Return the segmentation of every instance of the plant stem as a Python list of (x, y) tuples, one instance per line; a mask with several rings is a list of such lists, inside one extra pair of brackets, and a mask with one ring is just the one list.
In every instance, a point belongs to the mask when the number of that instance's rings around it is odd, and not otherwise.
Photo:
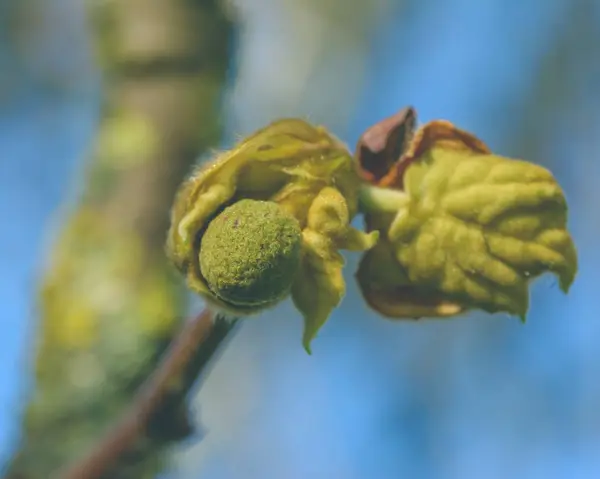
[(361, 186), (359, 193), (359, 208), (362, 213), (373, 213), (382, 212), (395, 213), (407, 205), (410, 199), (408, 194), (402, 191), (379, 187), (366, 184)]
[(204, 371), (236, 324), (238, 319), (229, 319), (205, 309), (198, 316), (187, 322), (168, 348), (162, 360), (152, 375), (142, 386), (130, 408), (112, 430), (94, 446), (88, 455), (52, 477), (63, 479), (97, 479), (103, 477), (113, 477), (110, 471), (114, 469), (119, 461), (133, 448), (136, 442), (147, 433), (149, 423), (161, 413), (161, 409), (165, 407), (169, 408), (173, 406), (173, 382), (179, 378), (183, 379), (177, 386), (176, 396), (179, 406), (184, 406), (185, 397), (198, 375)]

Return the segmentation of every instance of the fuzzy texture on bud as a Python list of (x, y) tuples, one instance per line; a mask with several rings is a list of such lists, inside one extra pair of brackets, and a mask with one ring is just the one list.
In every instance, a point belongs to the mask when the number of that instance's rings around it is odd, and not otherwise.
[(199, 257), (201, 272), (213, 293), (225, 302), (237, 306), (269, 306), (286, 297), (289, 293), (300, 262), (302, 237), (300, 226), (297, 220), (273, 202), (246, 199), (237, 202), (227, 208), (211, 221), (201, 241)]

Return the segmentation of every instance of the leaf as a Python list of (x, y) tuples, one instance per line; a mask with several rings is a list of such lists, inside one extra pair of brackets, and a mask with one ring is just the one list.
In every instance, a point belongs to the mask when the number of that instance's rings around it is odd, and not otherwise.
[(401, 159), (403, 154), (408, 147), (415, 133), (417, 119), (415, 109), (411, 107), (405, 107), (393, 115), (380, 121), (366, 130), (361, 136), (356, 147), (356, 158), (361, 176), (371, 184), (379, 184), (383, 179)]
[(303, 337), (303, 345), (307, 352), (311, 354), (310, 343), (332, 312), (342, 299), (345, 293), (345, 284), (342, 273), (344, 261), (340, 253), (336, 251), (327, 237), (306, 229), (303, 233), (303, 256), (297, 278), (292, 287), (292, 299), (298, 310), (303, 314), (305, 322)]
[(384, 239), (380, 239), (374, 247), (365, 253), (360, 262), (356, 276), (361, 293), (369, 306), (383, 316), (394, 319), (418, 319), (424, 317), (437, 317), (442, 318), (456, 315), (461, 313), (465, 310), (461, 305), (448, 299), (434, 289), (429, 289), (425, 286), (412, 285), (405, 271), (395, 259), (392, 245)]
[(469, 308), (480, 308), (489, 312), (506, 311), (517, 315), (524, 319), (528, 308), (528, 285), (531, 279), (547, 271), (553, 272), (559, 276), (562, 290), (567, 291), (574, 279), (577, 268), (577, 257), (574, 244), (566, 228), (566, 203), (563, 193), (549, 171), (540, 166), (489, 154), (479, 154), (463, 148), (453, 148), (451, 142), (435, 146), (407, 168), (403, 184), (410, 200), (396, 215), (387, 233), (393, 247), (395, 258), (405, 271), (411, 284), (426, 286)]
[(286, 211), (294, 216), (302, 227), (306, 226), (309, 207), (315, 198), (324, 187), (335, 185), (347, 208), (346, 223), (356, 214), (360, 180), (354, 167), (352, 157), (345, 146), (324, 128), (312, 125), (300, 119), (282, 119), (274, 122), (239, 143), (233, 149), (218, 154), (213, 160), (198, 168), (182, 186), (178, 193), (172, 210), (166, 250), (168, 257), (185, 276), (189, 287), (215, 306), (233, 313), (248, 314), (246, 310), (229, 311), (228, 306), (213, 294), (201, 272), (198, 262), (201, 239), (210, 221), (225, 208), (235, 202), (246, 199), (276, 202)]
[(299, 311), (303, 314), (305, 322), (303, 344), (308, 353), (311, 353), (310, 344), (333, 310), (340, 303), (345, 291), (345, 284), (342, 273), (344, 261), (338, 250), (343, 249), (362, 251), (369, 249), (378, 241), (378, 232), (367, 234), (351, 227), (349, 223), (350, 216), (348, 206), (344, 197), (336, 188), (327, 187), (322, 189), (315, 198), (308, 211), (307, 226), (303, 231), (302, 256), (300, 270), (292, 288), (292, 298)]

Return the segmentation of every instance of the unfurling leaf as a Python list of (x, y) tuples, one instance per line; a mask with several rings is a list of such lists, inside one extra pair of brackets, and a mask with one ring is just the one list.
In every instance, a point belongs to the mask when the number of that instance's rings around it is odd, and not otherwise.
[(343, 298), (345, 291), (345, 284), (342, 272), (344, 261), (340, 253), (330, 246), (330, 242), (323, 236), (310, 230), (303, 232), (303, 256), (297, 278), (292, 288), (292, 298), (295, 305), (304, 317), (303, 345), (307, 352), (311, 353), (310, 343), (335, 308)]
[(418, 286), (411, 283), (404, 268), (395, 260), (393, 246), (386, 239), (381, 238), (373, 248), (366, 252), (362, 259), (356, 276), (364, 298), (369, 306), (383, 316), (390, 318), (408, 318), (417, 319), (423, 317), (444, 317), (456, 315), (464, 311), (463, 307), (436, 291)]
[(308, 212), (307, 225), (303, 232), (302, 249), (303, 254), (300, 269), (292, 289), (292, 298), (296, 306), (304, 316), (305, 322), (303, 342), (305, 348), (310, 354), (310, 343), (336, 306), (341, 302), (345, 291), (345, 284), (342, 274), (344, 260), (338, 250), (342, 249), (360, 251), (368, 249), (377, 242), (378, 232), (367, 234), (354, 229), (349, 224), (350, 216), (345, 198), (334, 188), (326, 187), (317, 195)]
[(345, 146), (324, 128), (313, 126), (299, 119), (289, 119), (274, 122), (199, 169), (181, 188), (172, 210), (172, 221), (167, 243), (167, 254), (176, 267), (185, 275), (189, 287), (208, 301), (211, 306), (237, 316), (249, 315), (273, 306), (286, 297), (290, 291), (305, 319), (306, 328), (304, 343), (306, 347), (342, 297), (344, 290), (341, 249), (364, 251), (374, 244), (377, 233), (368, 235), (352, 228), (349, 224), (358, 211), (358, 197), (361, 181), (352, 157)]
[(370, 211), (366, 218), (369, 228), (385, 232), (385, 237), (375, 249), (367, 253), (358, 272), (358, 280), (367, 301), (385, 315), (394, 317), (445, 316), (476, 308), (490, 312), (507, 311), (524, 319), (528, 308), (528, 287), (530, 280), (549, 270), (559, 277), (561, 289), (566, 292), (573, 281), (577, 270), (577, 256), (574, 244), (566, 228), (567, 208), (563, 192), (549, 171), (535, 164), (494, 155), (476, 138), (446, 122), (438, 121), (424, 126), (399, 162), (404, 164), (401, 177), (390, 173), (386, 177), (402, 187), (403, 203), (396, 213)]

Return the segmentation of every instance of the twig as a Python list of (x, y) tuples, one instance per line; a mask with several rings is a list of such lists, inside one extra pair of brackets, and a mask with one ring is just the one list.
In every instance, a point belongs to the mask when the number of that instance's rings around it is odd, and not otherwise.
[(217, 351), (219, 346), (234, 327), (236, 320), (214, 315), (206, 308), (198, 316), (187, 322), (168, 348), (159, 364), (150, 378), (145, 382), (130, 408), (112, 430), (94, 446), (88, 455), (53, 476), (58, 479), (97, 479), (106, 475), (117, 463), (122, 456), (133, 448), (136, 441), (144, 435), (151, 420), (159, 412), (169, 394), (174, 379), (183, 377), (186, 384), (177, 388), (181, 393), (181, 400), (185, 399), (185, 394), (199, 374), (204, 370)]

